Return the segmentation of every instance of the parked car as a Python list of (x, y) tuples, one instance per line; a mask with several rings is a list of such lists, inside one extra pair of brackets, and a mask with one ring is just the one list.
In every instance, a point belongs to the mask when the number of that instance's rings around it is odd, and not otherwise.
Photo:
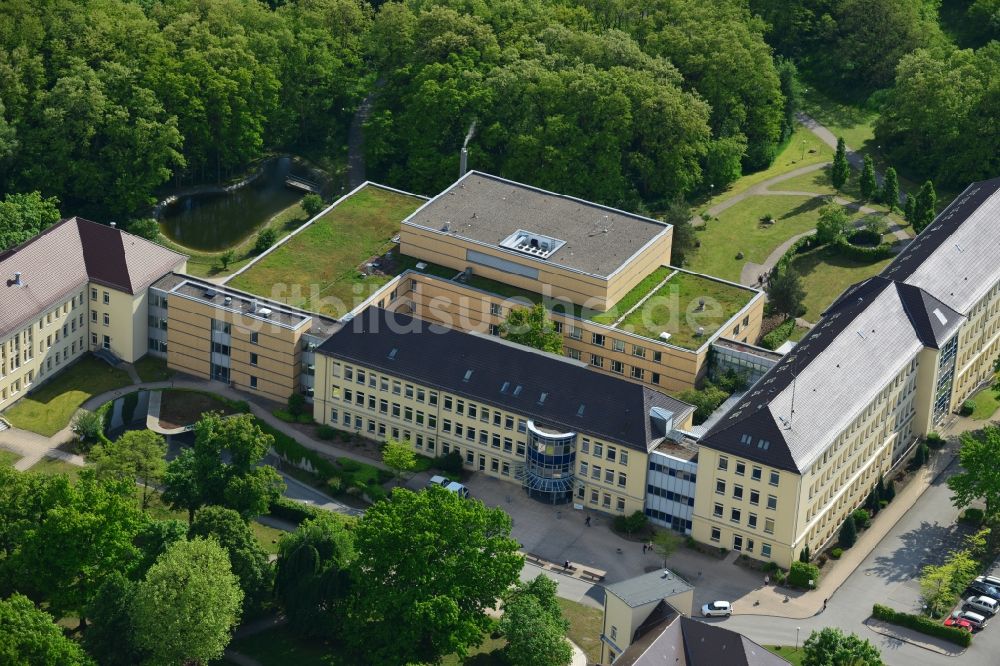
[(450, 491), (454, 492), (464, 499), (468, 499), (470, 496), (470, 492), (467, 487), (460, 483), (452, 481), (444, 476), (436, 475), (431, 477), (427, 484), (428, 487), (435, 486), (440, 486)]
[(980, 576), (975, 579), (976, 582), (983, 582), (992, 586), (1000, 588), (1000, 578), (988, 575)]
[(981, 580), (978, 579), (969, 584), (969, 585), (965, 594), (977, 596), (984, 596), (995, 599), (1000, 599), (1000, 588)]
[(965, 600), (965, 606), (973, 610), (990, 617), (994, 616), (1000, 608), (1000, 602), (992, 598), (984, 596), (971, 596)]
[(989, 621), (984, 615), (970, 611), (963, 611), (959, 610), (952, 613), (952, 618), (964, 620), (970, 623), (974, 630), (980, 630), (986, 627)]
[(702, 606), (702, 615), (705, 617), (726, 617), (731, 616), (733, 611), (732, 604), (727, 601), (715, 601)]
[(431, 477), (427, 484), (428, 487), (435, 486), (447, 487), (452, 481), (444, 476), (436, 475)]
[(973, 627), (971, 623), (964, 619), (952, 617), (949, 617), (944, 620), (944, 626), (956, 628), (971, 632), (973, 631)]

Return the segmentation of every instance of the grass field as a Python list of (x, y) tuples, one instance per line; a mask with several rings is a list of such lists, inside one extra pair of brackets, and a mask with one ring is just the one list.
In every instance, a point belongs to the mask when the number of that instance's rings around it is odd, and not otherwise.
[(283, 666), (288, 663), (298, 666), (332, 666), (340, 663), (335, 658), (336, 651), (332, 647), (319, 642), (307, 642), (293, 634), (287, 626), (281, 626), (232, 642), (229, 647), (256, 660), (263, 666)]
[(128, 374), (87, 354), (71, 367), (49, 381), (36, 391), (30, 393), (4, 412), (4, 416), (13, 426), (47, 436), (52, 436), (67, 426), (77, 409), (92, 396), (132, 384)]
[(991, 387), (987, 387), (968, 400), (976, 406), (970, 418), (979, 419), (987, 419), (1000, 408), (1000, 396), (998, 396), (998, 392)]
[[(691, 349), (699, 348), (708, 337), (733, 316), (751, 299), (752, 291), (687, 273), (678, 273), (659, 289), (640, 307), (627, 316), (618, 327), (655, 340), (662, 331), (672, 334), (669, 343)], [(705, 299), (704, 311), (697, 311), (701, 298)], [(698, 327), (704, 328), (703, 335), (697, 335)]]
[(185, 247), (170, 240), (161, 234), (157, 239), (157, 243), (189, 256), (186, 273), (198, 277), (208, 277), (223, 273), (232, 273), (246, 265), (256, 256), (253, 252), (257, 234), (265, 228), (274, 228), (280, 240), (307, 221), (308, 217), (298, 202), (275, 215), (257, 231), (232, 248), (235, 258), (223, 272), (221, 268), (220, 258), (224, 252), (204, 252)]
[(11, 467), (22, 457), (20, 455), (14, 452), (0, 449), (0, 466)]
[(186, 426), (195, 423), (204, 412), (217, 411), (225, 415), (234, 414), (238, 411), (209, 394), (196, 391), (174, 390), (164, 390), (161, 397), (160, 424), (166, 428), (173, 428)]
[(794, 666), (799, 666), (803, 663), (804, 653), (801, 647), (797, 650), (791, 646), (769, 646), (762, 646), (769, 651), (785, 659)]
[[(739, 280), (742, 267), (747, 262), (763, 263), (770, 253), (783, 242), (796, 235), (815, 228), (821, 208), (826, 204), (821, 198), (763, 195), (750, 197), (728, 209), (702, 227), (698, 228), (697, 237), (702, 246), (691, 256), (686, 268), (694, 271), (734, 281)], [(770, 225), (763, 224), (760, 219), (766, 214), (774, 215), (776, 222)], [(743, 252), (744, 257), (740, 259), (735, 258), (738, 252)]]
[(268, 554), (278, 554), (278, 542), (282, 536), (286, 534), (284, 531), (268, 526), (254, 520), (250, 525), (258, 542)]
[(37, 463), (28, 469), (28, 471), (44, 474), (53, 475), (66, 474), (72, 482), (78, 477), (80, 472), (83, 468), (61, 460), (49, 458), (43, 458)]
[(848, 286), (879, 273), (892, 259), (887, 259), (871, 263), (864, 263), (839, 255), (833, 247), (825, 246), (795, 257), (792, 262), (792, 267), (801, 274), (803, 287), (806, 293), (805, 302), (806, 311), (803, 316), (808, 322), (818, 322), (821, 314)]
[(874, 125), (878, 118), (878, 112), (835, 101), (827, 97), (813, 87), (808, 87), (801, 96), (801, 107), (803, 111), (829, 129), (835, 136), (843, 137), (848, 147), (856, 151), (862, 151), (869, 147), (868, 144), (874, 140)]
[(166, 381), (175, 373), (167, 367), (166, 359), (164, 359), (148, 355), (135, 362), (134, 366), (139, 376), (143, 382), (149, 382)]
[(588, 663), (600, 663), (601, 651), (601, 645), (600, 636), (603, 630), (603, 612), (598, 609), (559, 597), (558, 602), (565, 618), (569, 621), (570, 625), (567, 636), (582, 649), (587, 656)]
[(785, 146), (767, 169), (743, 176), (725, 189), (714, 193), (713, 197), (708, 201), (699, 203), (695, 210), (699, 213), (763, 181), (799, 168), (822, 162), (832, 161), (834, 151), (809, 130), (801, 126), (797, 128)]
[(401, 221), (423, 203), (423, 199), (400, 194), (369, 185), (342, 202), (324, 216), (230, 282), (229, 286), (276, 299), (292, 305), (334, 316), (341, 316), (365, 299), (391, 278), (384, 276), (360, 276), (360, 265), (394, 247), (391, 240), (399, 231)]

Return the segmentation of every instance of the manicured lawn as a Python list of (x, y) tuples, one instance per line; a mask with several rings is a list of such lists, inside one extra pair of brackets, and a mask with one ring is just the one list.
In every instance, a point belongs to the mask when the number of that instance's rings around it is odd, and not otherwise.
[[(698, 228), (697, 237), (702, 246), (691, 256), (686, 269), (738, 282), (743, 265), (747, 262), (763, 263), (771, 252), (783, 242), (796, 235), (815, 228), (821, 208), (826, 204), (822, 198), (787, 196), (753, 196), (724, 211), (719, 217), (708, 222), (706, 226)], [(776, 221), (769, 225), (763, 224), (760, 219), (767, 214), (773, 215)], [(745, 255), (741, 260), (735, 257), (740, 251)]]
[(990, 386), (983, 389), (973, 397), (968, 400), (976, 406), (970, 418), (979, 419), (987, 419), (1000, 408), (1000, 398), (997, 391)]
[(805, 302), (806, 312), (802, 317), (811, 322), (818, 322), (821, 313), (849, 286), (879, 273), (892, 259), (887, 259), (871, 263), (865, 263), (841, 256), (832, 247), (822, 247), (795, 257), (791, 265), (802, 277), (802, 284), (806, 293)]
[(166, 381), (175, 373), (167, 367), (167, 361), (164, 359), (148, 355), (135, 362), (134, 366), (138, 374), (143, 382), (149, 382)]
[[(650, 297), (642, 306), (631, 313), (617, 328), (653, 339), (658, 339), (659, 334), (665, 331), (671, 334), (669, 343), (691, 349), (699, 348), (708, 337), (733, 316), (749, 301), (753, 294), (750, 290), (687, 273), (678, 273)], [(698, 311), (701, 298), (705, 301), (704, 310)], [(697, 328), (703, 328), (703, 335), (697, 335)]]
[(509, 662), (503, 652), (507, 641), (503, 638), (494, 639), (487, 635), (482, 644), (471, 650), (469, 655), (462, 660), (455, 654), (445, 656), (441, 661), (442, 666), (509, 666)]
[(612, 324), (634, 306), (654, 288), (666, 279), (673, 269), (661, 266), (644, 278), (614, 305), (604, 313), (596, 313), (588, 318), (597, 323), (608, 325)]
[(13, 426), (38, 433), (44, 436), (52, 436), (67, 426), (77, 409), (91, 397), (120, 387), (130, 385), (131, 381), (127, 373), (87, 355), (67, 370), (49, 381), (36, 391), (30, 393), (11, 408), (4, 412), (4, 416)]
[(337, 647), (317, 642), (307, 641), (298, 637), (285, 625), (232, 642), (229, 647), (247, 656), (257, 660), (262, 666), (284, 666), (289, 663), (298, 666), (334, 666), (340, 662), (336, 659)]
[[(837, 191), (833, 188), (828, 169), (801, 175), (778, 184), (771, 188), (775, 190), (790, 191), (806, 191), (829, 196), (835, 195), (854, 202), (860, 201), (860, 190), (857, 178), (859, 172), (852, 170), (852, 177), (841, 191)], [(884, 213), (889, 213), (888, 207), (873, 201), (865, 201), (864, 205)], [(897, 208), (897, 213), (893, 214), (892, 221), (903, 226), (908, 226)]]
[(726, 189), (715, 193), (710, 201), (699, 203), (694, 211), (699, 213), (722, 201), (763, 181), (802, 167), (822, 162), (831, 161), (835, 152), (810, 131), (801, 126), (797, 128), (785, 146), (767, 169), (741, 177)]
[[(393, 248), (392, 238), (399, 232), (401, 221), (423, 203), (423, 199), (368, 186), (342, 202), (338, 206), (245, 272), (232, 280), (229, 286), (265, 296), (296, 306), (334, 316), (341, 316), (368, 297), (391, 278), (383, 275), (363, 276), (361, 268), (365, 262)], [(289, 296), (297, 288), (300, 295)]]
[(231, 406), (209, 394), (195, 391), (179, 390), (168, 390), (162, 390), (160, 417), (160, 425), (166, 428), (174, 428), (187, 426), (197, 422), (203, 413), (211, 411), (218, 411), (225, 415), (238, 413)]
[(789, 662), (794, 666), (801, 666), (804, 656), (804, 652), (801, 645), (797, 651), (793, 646), (772, 646), (768, 645), (763, 647), (769, 651), (783, 658)]
[(848, 147), (853, 150), (858, 151), (864, 150), (874, 137), (874, 125), (878, 118), (878, 113), (858, 106), (835, 101), (827, 97), (810, 85), (801, 96), (801, 106), (803, 111), (826, 127), (837, 137), (843, 137)]
[(256, 521), (249, 523), (257, 540), (265, 551), (269, 554), (277, 554), (278, 550), (278, 542), (282, 536), (286, 534), (286, 532), (263, 524)]
[(233, 273), (247, 264), (257, 255), (253, 253), (257, 233), (266, 228), (276, 229), (279, 241), (308, 220), (307, 214), (297, 202), (275, 215), (257, 231), (232, 248), (235, 258), (223, 272), (221, 268), (220, 257), (225, 252), (204, 252), (185, 247), (171, 241), (161, 234), (157, 239), (158, 243), (189, 256), (186, 273), (193, 276), (202, 277)]
[(567, 637), (579, 646), (585, 653), (589, 663), (600, 663), (601, 651), (601, 645), (600, 636), (603, 630), (603, 614), (601, 610), (559, 597), (558, 601), (564, 616), (570, 623)]
[(66, 474), (72, 481), (78, 478), (80, 472), (83, 468), (61, 460), (49, 458), (44, 458), (28, 469), (28, 471), (51, 475)]
[(788, 339), (794, 342), (801, 340), (811, 329), (805, 326), (795, 325), (792, 333)]
[(0, 466), (11, 467), (22, 457), (18, 454), (13, 452), (0, 449)]

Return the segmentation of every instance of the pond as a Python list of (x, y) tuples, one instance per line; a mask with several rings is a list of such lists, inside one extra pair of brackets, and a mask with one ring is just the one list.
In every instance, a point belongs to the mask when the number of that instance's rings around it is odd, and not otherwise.
[(235, 245), (253, 233), (274, 215), (302, 198), (303, 193), (286, 186), (284, 181), (292, 166), (292, 158), (284, 157), (271, 160), (264, 165), (262, 174), (249, 185), (227, 192), (200, 193), (182, 197), (164, 207), (159, 215), (160, 229), (165, 236), (185, 247), (202, 251), (219, 251)]

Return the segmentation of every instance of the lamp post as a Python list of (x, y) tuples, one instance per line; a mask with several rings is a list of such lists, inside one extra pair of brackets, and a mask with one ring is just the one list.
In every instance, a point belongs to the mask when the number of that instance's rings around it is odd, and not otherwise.
[(798, 651), (800, 627), (796, 626), (796, 638), (795, 649), (796, 653)]

